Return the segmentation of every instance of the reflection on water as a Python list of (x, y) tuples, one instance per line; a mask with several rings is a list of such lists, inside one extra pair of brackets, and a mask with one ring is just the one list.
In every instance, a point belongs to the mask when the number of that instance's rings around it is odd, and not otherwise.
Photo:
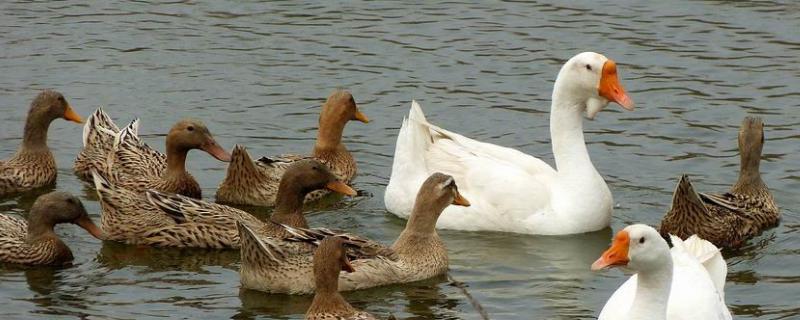
[[(355, 186), (360, 196), (310, 207), (309, 224), (353, 231), (390, 244), (406, 223), (384, 211), (383, 192), (390, 173), (396, 135), (411, 99), (420, 100), (430, 121), (473, 138), (519, 149), (552, 163), (547, 115), (553, 79), (564, 60), (585, 49), (603, 53), (618, 62), (621, 81), (637, 104), (637, 111), (627, 113), (612, 105), (584, 126), (592, 161), (608, 181), (616, 202), (612, 230), (637, 222), (656, 224), (667, 209), (677, 176), (690, 173), (699, 191), (725, 191), (736, 179), (739, 158), (735, 138), (743, 115), (762, 115), (767, 126), (762, 174), (784, 212), (781, 226), (758, 237), (738, 251), (723, 252), (730, 266), (725, 298), (738, 319), (797, 318), (800, 281), (795, 265), (800, 265), (800, 220), (796, 190), (800, 190), (800, 96), (796, 81), (800, 59), (800, 11), (794, 2), (759, 1), (557, 2), (406, 3), (357, 1), (336, 3), (194, 1), (167, 3), (129, 2), (90, 5), (70, 0), (55, 3), (0, 2), (0, 68), (0, 160), (18, 149), (29, 102), (40, 88), (58, 88), (83, 117), (101, 105), (120, 125), (141, 117), (140, 131), (148, 144), (163, 151), (165, 132), (180, 118), (190, 116), (204, 120), (224, 148), (243, 143), (253, 157), (312, 150), (320, 106), (329, 92), (338, 87), (350, 89), (371, 123), (345, 128), (344, 142), (359, 162)], [(287, 297), (240, 290), (237, 252), (144, 248), (97, 241), (76, 226), (65, 225), (56, 230), (76, 255), (74, 266), (61, 269), (0, 268), (0, 303), (9, 318), (73, 316), (106, 319), (187, 318), (300, 319), (311, 297)], [(495, 319), (591, 319), (612, 293), (627, 277), (619, 272), (590, 273), (589, 265), (610, 244), (611, 229), (584, 235), (561, 237), (540, 237), (494, 233), (440, 231), (451, 255), (451, 272)], [(460, 290), (443, 279), (345, 294), (355, 306), (383, 315), (394, 314), (399, 318), (480, 319)], [(60, 168), (57, 189), (79, 195), (95, 220), (100, 209), (92, 187), (72, 176), (71, 165), (81, 145), (81, 128), (54, 120), (48, 141)], [(225, 174), (224, 163), (190, 152), (187, 165), (209, 200)], [(32, 194), (0, 200), (0, 212), (25, 212), (36, 198)], [(244, 207), (264, 220), (270, 209)]]

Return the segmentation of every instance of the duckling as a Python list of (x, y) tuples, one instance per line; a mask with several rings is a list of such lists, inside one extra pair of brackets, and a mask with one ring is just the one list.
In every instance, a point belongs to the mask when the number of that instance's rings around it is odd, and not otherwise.
[(730, 248), (739, 248), (749, 239), (778, 224), (780, 219), (780, 212), (768, 188), (761, 178), (759, 167), (764, 140), (763, 123), (761, 119), (756, 117), (747, 117), (743, 120), (738, 137), (740, 156), (740, 170), (738, 180), (727, 193), (719, 194), (696, 193), (687, 175), (682, 175), (673, 195), (672, 206), (663, 219), (660, 228), (662, 235), (672, 234), (684, 239), (694, 234), (711, 242), (719, 247)]
[[(351, 183), (356, 173), (356, 163), (353, 157), (342, 142), (342, 135), (345, 125), (351, 120), (357, 120), (365, 123), (369, 123), (369, 118), (360, 111), (351, 93), (343, 90), (335, 90), (328, 98), (322, 107), (319, 120), (319, 129), (312, 155), (287, 154), (274, 157), (263, 157), (256, 161), (252, 161), (245, 148), (237, 145), (232, 152), (232, 160), (228, 167), (227, 175), (217, 191), (216, 198), (217, 202), (244, 205), (271, 206), (275, 205), (279, 181), (286, 169), (290, 164), (303, 159), (314, 159), (328, 166), (338, 179), (347, 184)], [(307, 195), (305, 202), (315, 201), (329, 193), (324, 190), (318, 190)]]
[[(434, 172), (422, 185), (418, 193), (412, 214), (405, 228), (391, 247), (384, 247), (382, 251), (375, 248), (367, 250), (361, 250), (352, 262), (356, 272), (340, 275), (339, 290), (346, 291), (399, 283), (406, 283), (426, 279), (446, 273), (449, 265), (446, 247), (436, 231), (435, 226), (438, 218), (444, 209), (451, 204), (465, 206), (469, 206), (469, 202), (459, 194), (456, 184), (451, 176)], [(325, 229), (304, 229), (281, 225), (286, 231), (296, 236), (287, 238), (264, 237), (248, 225), (239, 223), (242, 259), (240, 272), (242, 287), (273, 293), (306, 294), (313, 293), (316, 285), (313, 280), (313, 262), (311, 253), (299, 253), (293, 250), (292, 243), (299, 241), (315, 245), (326, 236), (342, 237), (351, 247), (373, 246), (374, 242), (364, 242), (347, 235), (335, 235)], [(367, 252), (375, 252), (370, 256)]]
[(54, 225), (62, 223), (71, 223), (76, 224), (98, 239), (103, 240), (104, 236), (102, 232), (90, 219), (82, 203), (77, 197), (65, 192), (52, 192), (41, 196), (35, 201), (30, 211), (29, 222), (17, 217), (0, 214), (0, 262), (30, 265), (61, 265), (69, 263), (73, 260), (72, 252), (54, 231)]
[(22, 143), (15, 154), (8, 160), (0, 161), (0, 196), (4, 196), (54, 184), (57, 176), (56, 164), (55, 159), (47, 144), (48, 129), (52, 121), (59, 118), (78, 123), (82, 122), (81, 117), (75, 112), (62, 94), (52, 90), (43, 90), (32, 102), (27, 116)]
[(313, 261), (313, 268), (316, 291), (313, 301), (306, 314), (305, 319), (312, 320), (339, 319), (344, 320), (365, 320), (378, 319), (369, 313), (355, 309), (346, 301), (338, 291), (338, 279), (341, 270), (350, 273), (355, 271), (347, 256), (343, 239), (334, 237), (328, 237), (321, 241), (319, 246), (315, 251)]

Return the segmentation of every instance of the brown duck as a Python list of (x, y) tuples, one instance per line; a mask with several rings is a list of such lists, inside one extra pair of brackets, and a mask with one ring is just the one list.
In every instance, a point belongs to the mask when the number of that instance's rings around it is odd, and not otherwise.
[(51, 90), (44, 90), (32, 102), (27, 116), (22, 143), (18, 150), (10, 159), (0, 162), (0, 196), (23, 192), (33, 189), (54, 184), (56, 180), (57, 174), (55, 159), (47, 144), (48, 129), (53, 120), (60, 118), (78, 123), (82, 122), (81, 117), (74, 111), (61, 93)]
[(62, 223), (71, 223), (76, 224), (86, 230), (95, 237), (102, 240), (103, 235), (99, 228), (92, 222), (80, 200), (66, 192), (52, 192), (41, 196), (35, 201), (31, 209), (28, 222), (18, 217), (0, 214), (0, 262), (30, 265), (61, 265), (69, 263), (73, 260), (72, 252), (54, 231), (54, 225)]
[[(236, 145), (232, 153), (232, 160), (228, 167), (227, 175), (225, 179), (220, 185), (216, 195), (217, 202), (245, 205), (272, 206), (276, 203), (276, 198), (279, 181), (286, 169), (290, 164), (303, 159), (315, 159), (328, 166), (333, 173), (343, 182), (350, 184), (356, 173), (356, 164), (353, 157), (342, 142), (342, 136), (345, 125), (351, 120), (357, 120), (365, 123), (369, 122), (367, 116), (360, 112), (353, 97), (348, 91), (338, 90), (332, 93), (322, 107), (319, 120), (319, 129), (315, 146), (311, 155), (304, 155), (288, 154), (275, 157), (263, 157), (257, 161), (253, 162), (244, 147)], [(326, 195), (329, 191), (319, 190), (308, 194), (305, 201), (314, 201)]]
[(316, 291), (311, 305), (306, 314), (306, 319), (311, 320), (373, 320), (377, 318), (367, 312), (358, 310), (351, 306), (339, 292), (338, 287), (339, 275), (342, 270), (350, 273), (355, 271), (348, 258), (343, 239), (335, 237), (328, 237), (320, 242), (319, 246), (315, 251), (313, 261), (313, 269)]
[[(356, 239), (349, 235), (332, 234), (328, 229), (302, 229), (283, 225), (282, 227), (295, 236), (287, 238), (264, 237), (247, 225), (239, 224), (241, 240), (241, 263), (240, 276), (243, 287), (272, 293), (309, 294), (315, 291), (315, 283), (312, 276), (313, 270), (313, 256), (309, 253), (298, 253), (294, 246), (297, 241), (315, 244), (327, 236), (341, 237), (360, 254), (352, 262), (356, 272), (340, 275), (338, 290), (346, 291), (361, 289), (385, 285), (418, 281), (444, 274), (448, 271), (449, 261), (446, 248), (434, 227), (442, 211), (451, 204), (469, 206), (469, 202), (458, 193), (457, 187), (452, 177), (439, 173), (433, 173), (422, 185), (417, 195), (412, 213), (405, 228), (391, 247), (385, 247), (381, 250), (374, 249), (362, 250), (364, 245), (373, 246), (375, 242)], [(364, 254), (369, 251), (376, 252), (374, 255)]]
[(718, 247), (737, 248), (741, 246), (749, 239), (759, 234), (764, 230), (775, 226), (779, 223), (780, 212), (768, 188), (761, 178), (759, 168), (764, 139), (763, 124), (760, 118), (746, 117), (742, 123), (738, 137), (740, 156), (740, 169), (738, 181), (731, 187), (730, 191), (722, 194), (712, 194), (696, 193), (687, 175), (682, 175), (674, 193), (671, 207), (662, 220), (660, 231), (663, 235), (672, 234), (684, 239), (694, 234), (713, 243)]
[[(266, 236), (279, 236), (283, 230), (275, 224), (263, 222), (246, 212), (238, 209), (174, 194), (168, 194), (152, 190), (147, 190), (147, 199), (126, 189), (112, 186), (105, 181), (98, 180), (97, 188), (103, 208), (102, 224), (110, 239), (131, 243), (164, 247), (233, 248), (239, 248), (239, 236), (236, 225), (237, 220), (247, 224)], [(277, 206), (271, 218), (274, 221), (300, 227), (309, 227), (302, 213), (304, 196), (309, 192), (323, 188), (350, 195), (355, 195), (355, 191), (340, 181), (322, 164), (313, 160), (304, 160), (291, 165), (281, 181)]]

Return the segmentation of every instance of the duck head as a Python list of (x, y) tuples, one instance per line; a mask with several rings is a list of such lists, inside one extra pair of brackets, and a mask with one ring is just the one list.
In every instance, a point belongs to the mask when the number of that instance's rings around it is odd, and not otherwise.
[(592, 264), (591, 269), (595, 271), (615, 267), (620, 267), (636, 271), (658, 269), (670, 264), (671, 267), (671, 261), (665, 261), (671, 259), (669, 247), (667, 243), (655, 229), (649, 226), (641, 224), (635, 224), (627, 227), (616, 234), (610, 248), (603, 253), (601, 257)]
[(34, 98), (31, 104), (28, 117), (31, 118), (40, 119), (48, 123), (55, 119), (62, 118), (66, 120), (78, 123), (83, 123), (82, 117), (75, 112), (62, 94), (53, 90), (44, 90)]
[(346, 195), (353, 196), (357, 194), (355, 190), (340, 180), (329, 170), (327, 166), (316, 160), (310, 159), (305, 159), (296, 162), (289, 167), (284, 174), (279, 185), (279, 199), (282, 190), (299, 192), (299, 196), (302, 198), (309, 192), (320, 189), (326, 189)]
[(578, 104), (585, 107), (586, 118), (592, 119), (611, 102), (615, 102), (627, 110), (633, 110), (634, 104), (632, 100), (627, 94), (618, 77), (616, 63), (600, 54), (592, 52), (585, 52), (577, 55), (568, 60), (562, 67), (558, 75), (553, 93), (553, 100), (557, 98), (568, 101), (570, 105)]
[(760, 118), (748, 116), (742, 122), (738, 136), (738, 144), (740, 152), (741, 162), (741, 169), (743, 173), (748, 173), (758, 175), (759, 166), (764, 142), (763, 122)]
[[(72, 223), (77, 225), (89, 232), (92, 236), (103, 241), (104, 237), (102, 230), (95, 225), (89, 216), (82, 203), (78, 198), (66, 192), (60, 192), (56, 191), (40, 196), (34, 203), (31, 209), (30, 228), (44, 228), (51, 231), (54, 225), (62, 223)], [(34, 234), (38, 232), (28, 232)]]
[(323, 106), (320, 116), (320, 127), (327, 123), (339, 123), (343, 124), (351, 120), (356, 120), (367, 124), (370, 120), (365, 114), (360, 111), (351, 93), (345, 90), (336, 90), (330, 94)]
[(201, 149), (220, 161), (229, 162), (231, 158), (230, 154), (223, 149), (215, 140), (209, 130), (202, 121), (191, 119), (183, 119), (175, 124), (168, 133), (166, 140), (167, 149), (168, 153), (185, 153), (192, 149)]

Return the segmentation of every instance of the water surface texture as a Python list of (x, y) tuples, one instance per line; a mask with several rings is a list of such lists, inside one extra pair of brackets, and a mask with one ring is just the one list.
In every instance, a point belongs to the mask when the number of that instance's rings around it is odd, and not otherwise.
[[(761, 115), (767, 124), (762, 172), (784, 212), (782, 223), (737, 252), (724, 252), (729, 265), (726, 301), (739, 319), (787, 319), (800, 317), (800, 224), (797, 191), (800, 186), (800, 87), (800, 5), (792, 1), (688, 1), (667, 0), (638, 5), (596, 1), (567, 4), (498, 2), (468, 3), (295, 2), (259, 3), (200, 1), (152, 4), (147, 1), (85, 5), (82, 1), (0, 2), (0, 158), (11, 155), (20, 142), (28, 104), (41, 88), (60, 89), (83, 117), (102, 105), (121, 125), (139, 116), (144, 140), (162, 151), (164, 135), (175, 121), (188, 116), (202, 119), (225, 148), (245, 144), (253, 155), (312, 151), (320, 105), (334, 88), (348, 88), (372, 122), (348, 124), (344, 140), (358, 161), (359, 175), (354, 186), (366, 195), (312, 210), (310, 223), (355, 231), (391, 243), (406, 223), (384, 210), (383, 193), (389, 178), (396, 134), (413, 98), (420, 101), (430, 121), (473, 138), (517, 148), (553, 163), (549, 140), (548, 117), (552, 84), (561, 64), (576, 53), (592, 50), (617, 60), (622, 82), (638, 105), (633, 113), (612, 105), (584, 125), (592, 159), (611, 187), (616, 203), (612, 228), (589, 234), (555, 238), (500, 233), (440, 231), (450, 251), (452, 276), (463, 283), (494, 319), (588, 319), (596, 316), (606, 300), (627, 277), (617, 270), (593, 274), (588, 267), (609, 244), (613, 231), (635, 222), (657, 224), (667, 208), (678, 176), (688, 172), (700, 191), (724, 191), (735, 181), (738, 169), (737, 130), (744, 115)], [(194, 318), (299, 319), (311, 298), (270, 295), (239, 289), (238, 253), (196, 250), (159, 250), (99, 242), (74, 225), (57, 229), (76, 254), (75, 265), (64, 269), (0, 267), (0, 302), (3, 318), (96, 319)], [(346, 294), (352, 304), (383, 316), (393, 312), (398, 318), (476, 319), (480, 317), (463, 293), (443, 278)], [(80, 194), (93, 217), (99, 220), (99, 206), (92, 188), (73, 177), (70, 167), (81, 146), (81, 126), (58, 120), (51, 126), (49, 142), (59, 165), (58, 189)], [(227, 167), (203, 152), (191, 152), (188, 166), (210, 200)], [(30, 208), (33, 196), (1, 200), (2, 212)]]

